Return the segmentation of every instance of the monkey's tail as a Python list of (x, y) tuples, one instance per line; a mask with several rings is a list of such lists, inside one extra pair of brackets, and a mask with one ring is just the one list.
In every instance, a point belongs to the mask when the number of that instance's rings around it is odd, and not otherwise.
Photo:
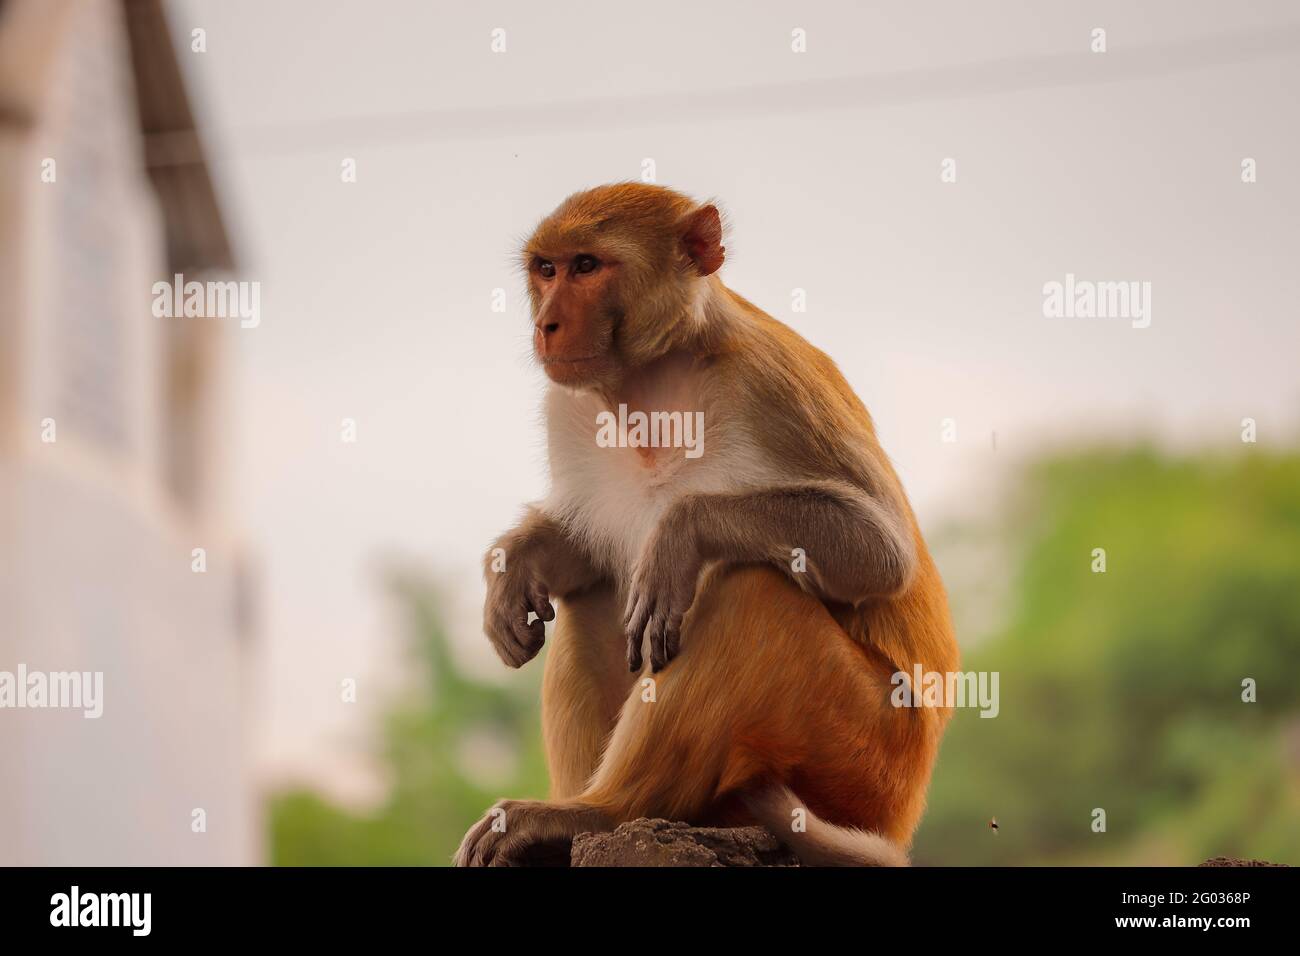
[(860, 866), (877, 867), (909, 865), (908, 857), (902, 848), (876, 833), (855, 828), (843, 827), (826, 822), (805, 807), (794, 792), (782, 785), (770, 785), (745, 795), (743, 799), (750, 812), (775, 836), (795, 853), (803, 864), (809, 866)]

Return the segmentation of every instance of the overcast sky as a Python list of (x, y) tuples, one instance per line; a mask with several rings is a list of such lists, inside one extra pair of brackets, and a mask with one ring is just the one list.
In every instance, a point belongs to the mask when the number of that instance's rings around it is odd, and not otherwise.
[[(926, 528), (983, 506), (1009, 460), (1095, 433), (1150, 434), (1175, 443), (1234, 447), (1243, 416), (1258, 419), (1261, 441), (1294, 443), (1300, 423), (1297, 240), (1300, 204), (1295, 93), (1300, 89), (1300, 12), (1290, 3), (762, 3), (552, 4), (183, 0), (170, 12), (246, 278), (262, 281), (262, 325), (237, 333), (237, 389), (229, 418), (238, 442), (233, 510), (263, 571), (264, 732), (260, 759), (268, 775), (309, 774), (342, 791), (359, 786), (351, 762), (383, 683), (394, 683), (394, 628), (374, 571), (383, 554), (413, 555), (458, 595), (449, 611), (467, 662), (492, 674), (501, 670), (478, 631), (480, 552), (546, 486), (536, 408), (542, 380), (528, 363), (529, 327), (512, 255), (519, 237), (572, 190), (640, 175), (649, 157), (661, 183), (720, 201), (731, 223), (723, 280), (831, 354), (868, 405)], [(1043, 284), (1077, 278), (1151, 283), (1151, 321), (1043, 317)], [(362, 707), (338, 704), (340, 677), (361, 678)], [(207, 53), (188, 52), (190, 29), (207, 30)], [(340, 442), (340, 419), (357, 420), (357, 443)], [(1244, 157), (1257, 160), (1258, 182), (1241, 183)], [(1094, 27), (1106, 29), (1107, 53), (1090, 52)], [(791, 52), (792, 29), (807, 30), (807, 53)], [(956, 419), (958, 442), (941, 442), (942, 419)], [(507, 289), (507, 313), (489, 309), (495, 287)], [(356, 158), (357, 183), (341, 182), (341, 162)], [(506, 53), (491, 53), (491, 30), (505, 29)], [(957, 182), (940, 181), (943, 159), (956, 160)], [(794, 288), (806, 289), (807, 312), (791, 311)]]

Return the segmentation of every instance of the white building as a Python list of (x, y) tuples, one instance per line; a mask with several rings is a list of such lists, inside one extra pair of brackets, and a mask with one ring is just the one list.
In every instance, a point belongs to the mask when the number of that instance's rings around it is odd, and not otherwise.
[[(249, 768), (248, 601), (227, 511), (221, 409), (227, 374), (224, 343), (237, 326), (220, 319), (154, 318), (150, 288), (156, 280), (231, 271), (231, 255), (164, 15), (157, 0), (0, 0), (0, 680), (6, 672), (103, 672), (103, 715), (89, 720), (81, 710), (0, 707), (0, 865), (233, 864), (261, 862), (260, 832)], [(202, 547), (207, 571), (194, 571)]]

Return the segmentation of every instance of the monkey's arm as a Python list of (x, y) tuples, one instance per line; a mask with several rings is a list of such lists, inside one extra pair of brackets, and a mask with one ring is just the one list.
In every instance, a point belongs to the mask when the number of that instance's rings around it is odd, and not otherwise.
[[(790, 485), (749, 492), (696, 495), (683, 498), (668, 511), (647, 546), (632, 580), (625, 616), (630, 669), (640, 669), (642, 638), (650, 637), (652, 669), (659, 670), (678, 653), (682, 618), (692, 603), (700, 570), (706, 561), (773, 563), (789, 572), (796, 583), (825, 601), (855, 604), (870, 598), (895, 594), (904, 589), (915, 574), (916, 543), (902, 509), (846, 483), (826, 481)], [(807, 561), (803, 573), (795, 573), (796, 548)]]
[(854, 487), (836, 482), (820, 482), (767, 489), (759, 492), (693, 496), (681, 501), (682, 516), (675, 519), (694, 531), (695, 543), (703, 559), (733, 562), (770, 561), (791, 572), (797, 547), (806, 557), (806, 570), (794, 579), (824, 601), (856, 604), (868, 598), (895, 595), (909, 584), (916, 566), (916, 544), (903, 514), (897, 508)]
[[(544, 644), (544, 623), (556, 617), (551, 597), (563, 597), (593, 585), (602, 578), (589, 558), (559, 524), (534, 507), (530, 507), (521, 523), (494, 542), (485, 560), (486, 597), (484, 611), (484, 630), (498, 654), (507, 665), (517, 668), (533, 658)], [(530, 625), (527, 619), (530, 612), (538, 616)]]

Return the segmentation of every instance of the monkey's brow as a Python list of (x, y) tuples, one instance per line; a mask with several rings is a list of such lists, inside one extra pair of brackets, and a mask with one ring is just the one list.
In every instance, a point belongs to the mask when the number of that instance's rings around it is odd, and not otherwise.
[(534, 263), (543, 261), (550, 262), (563, 262), (569, 257), (565, 255), (558, 255), (550, 251), (542, 249), (528, 250), (525, 254), (525, 259), (530, 263)]
[(555, 262), (562, 262), (571, 260), (581, 255), (596, 255), (595, 250), (588, 244), (573, 243), (561, 246), (532, 248), (526, 251), (526, 256), (530, 259), (540, 259)]

